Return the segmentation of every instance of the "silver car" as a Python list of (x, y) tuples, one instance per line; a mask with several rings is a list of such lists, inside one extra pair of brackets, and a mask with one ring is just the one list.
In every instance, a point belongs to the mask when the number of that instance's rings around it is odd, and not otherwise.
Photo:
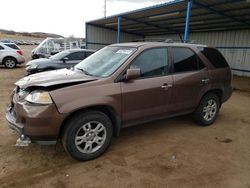
[(17, 64), (21, 64), (25, 62), (25, 59), (23, 55), (23, 52), (16, 44), (12, 43), (1, 43), (0, 41), (0, 65), (4, 65), (7, 68), (11, 68), (9, 69), (15, 68)]

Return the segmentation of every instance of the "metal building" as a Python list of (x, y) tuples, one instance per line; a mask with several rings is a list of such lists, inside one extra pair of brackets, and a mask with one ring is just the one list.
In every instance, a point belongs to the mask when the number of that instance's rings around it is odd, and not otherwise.
[(217, 47), (224, 55), (228, 61), (234, 74), (244, 76), (250, 76), (250, 0), (176, 0), (166, 3), (120, 14), (92, 21), (86, 23), (86, 48), (99, 49), (107, 45), (114, 43), (130, 42), (135, 40), (142, 39), (140, 40), (155, 38), (169, 38), (177, 41), (188, 42), (195, 41), (195, 43), (199, 43)]

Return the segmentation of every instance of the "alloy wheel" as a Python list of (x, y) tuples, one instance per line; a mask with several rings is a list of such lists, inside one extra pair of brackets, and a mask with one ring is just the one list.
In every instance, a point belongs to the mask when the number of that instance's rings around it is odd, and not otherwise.
[(6, 67), (10, 68), (14, 68), (15, 66), (15, 61), (12, 59), (7, 59), (5, 63)]
[(210, 99), (210, 101), (209, 99), (203, 109), (203, 118), (207, 121), (211, 121), (215, 116), (217, 112), (217, 105), (215, 100), (214, 99)]
[(105, 141), (107, 136), (107, 132), (106, 127), (101, 123), (96, 121), (93, 121), (89, 122), (80, 127), (77, 132), (75, 138), (75, 144), (78, 150), (82, 153), (88, 154), (93, 153), (100, 149), (103, 145)]

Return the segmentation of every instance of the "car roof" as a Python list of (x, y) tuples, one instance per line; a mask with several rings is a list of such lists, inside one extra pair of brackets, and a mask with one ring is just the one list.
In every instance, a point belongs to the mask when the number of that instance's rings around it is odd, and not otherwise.
[(137, 48), (142, 46), (146, 47), (163, 46), (170, 46), (187, 47), (207, 47), (207, 45), (197, 44), (189, 43), (185, 43), (169, 42), (171, 43), (165, 42), (128, 42), (130, 43), (125, 43), (113, 44), (109, 46), (126, 47), (133, 47)]

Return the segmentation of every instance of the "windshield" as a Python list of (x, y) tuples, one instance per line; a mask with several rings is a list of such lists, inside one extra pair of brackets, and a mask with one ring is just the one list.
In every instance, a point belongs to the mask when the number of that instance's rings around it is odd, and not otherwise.
[(75, 68), (87, 74), (99, 77), (107, 77), (114, 73), (128, 58), (128, 57), (132, 55), (136, 49), (137, 48), (125, 47), (110, 47), (110, 46), (102, 49), (85, 59), (75, 66)]
[(60, 60), (66, 56), (69, 55), (69, 51), (64, 51), (60, 52), (50, 57), (49, 58), (49, 59), (56, 60)]

